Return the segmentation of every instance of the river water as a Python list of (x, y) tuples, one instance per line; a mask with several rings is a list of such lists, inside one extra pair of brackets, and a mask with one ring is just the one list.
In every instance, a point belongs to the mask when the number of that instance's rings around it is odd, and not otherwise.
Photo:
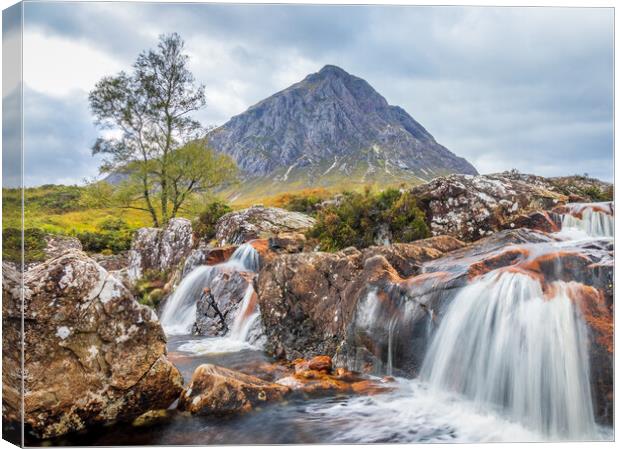
[[(569, 283), (563, 282), (554, 287), (554, 296), (551, 300), (530, 277), (517, 273), (494, 270), (462, 288), (451, 303), (436, 332), (424, 361), (420, 377), (415, 379), (396, 378), (395, 391), (373, 396), (344, 395), (321, 398), (292, 397), (287, 401), (267, 406), (244, 415), (225, 419), (193, 416), (171, 409), (165, 421), (149, 427), (112, 426), (57, 440), (53, 444), (101, 445), (204, 444), (258, 444), (468, 442), (587, 440), (613, 440), (613, 430), (595, 424), (589, 390), (587, 333), (579, 313), (565, 291)], [(236, 320), (231, 332), (223, 337), (210, 338), (188, 335), (192, 325), (197, 290), (218, 267), (199, 267), (185, 278), (163, 311), (162, 324), (168, 335), (169, 358), (180, 370), (187, 383), (195, 368), (205, 362), (249, 372), (259, 364), (273, 362), (249, 336), (259, 313), (246, 297), (236, 313), (246, 318)], [(578, 204), (580, 218), (566, 217), (558, 247), (580, 241), (613, 238), (613, 207), (610, 215)], [(223, 268), (256, 271), (257, 255), (244, 245)]]

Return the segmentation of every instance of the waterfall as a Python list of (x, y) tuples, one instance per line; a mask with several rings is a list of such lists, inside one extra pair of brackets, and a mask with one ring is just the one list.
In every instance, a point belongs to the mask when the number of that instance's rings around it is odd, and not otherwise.
[(234, 252), (230, 258), (225, 264), (229, 266), (238, 268), (239, 271), (245, 271), (258, 272), (260, 267), (260, 256), (258, 252), (250, 243), (246, 243), (239, 246)]
[(161, 315), (160, 322), (166, 334), (171, 335), (181, 335), (190, 333), (192, 326), (196, 319), (196, 302), (200, 296), (205, 286), (209, 284), (209, 280), (213, 275), (216, 266), (199, 266), (194, 269), (183, 279), (169, 299), (166, 301)]
[(591, 237), (614, 237), (614, 218), (613, 203), (573, 203), (566, 205), (570, 212), (562, 216), (562, 230), (564, 234), (570, 233), (572, 231), (577, 231)]
[(545, 298), (540, 282), (525, 274), (496, 270), (474, 281), (459, 292), (449, 307), (432, 341), (424, 360), (420, 376), (433, 388), (460, 393), (483, 407), (491, 405), (507, 414), (509, 418), (521, 422), (545, 435), (563, 439), (595, 437), (596, 433), (589, 379), (587, 330), (574, 303), (568, 296), (568, 283), (555, 282), (551, 285), (553, 297)]
[(247, 341), (249, 334), (260, 314), (256, 305), (256, 294), (251, 284), (249, 285), (246, 291), (229, 333), (230, 338), (241, 341)]
[[(181, 282), (164, 306), (160, 320), (162, 326), (165, 332), (170, 335), (184, 335), (189, 334), (196, 319), (196, 304), (204, 288), (208, 287), (218, 273), (222, 270), (244, 271), (255, 272), (259, 271), (260, 258), (259, 254), (251, 245), (246, 243), (237, 248), (228, 261), (214, 266), (200, 266), (191, 271)], [(258, 315), (255, 303), (252, 299), (252, 295), (246, 300), (249, 291), (254, 292), (250, 285), (237, 312), (236, 322), (244, 317), (251, 321), (255, 321)], [(245, 338), (249, 330), (243, 333), (243, 323), (239, 323), (234, 335)], [(248, 309), (252, 305), (253, 315)]]

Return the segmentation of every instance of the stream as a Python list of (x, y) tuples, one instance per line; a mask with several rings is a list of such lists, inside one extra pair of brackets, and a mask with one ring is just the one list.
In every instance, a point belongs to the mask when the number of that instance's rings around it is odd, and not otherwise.
[[(64, 438), (54, 444), (83, 445), (121, 445), (373, 443), (540, 441), (575, 440), (613, 440), (613, 429), (595, 424), (589, 387), (587, 333), (581, 316), (567, 292), (572, 282), (554, 281), (552, 293), (542, 291), (539, 283), (519, 272), (497, 269), (477, 278), (458, 291), (434, 335), (419, 376), (413, 380), (397, 376), (394, 391), (373, 396), (345, 395), (306, 399), (296, 397), (237, 417), (225, 418), (199, 417), (172, 410), (164, 421), (148, 427), (133, 427), (128, 424), (98, 429)], [(217, 266), (197, 268), (186, 276), (169, 300), (162, 314), (161, 323), (168, 336), (168, 358), (178, 367), (187, 383), (196, 367), (206, 362), (249, 373), (257, 365), (274, 361), (260, 349), (260, 318), (251, 284), (235, 312), (231, 327), (223, 337), (204, 337), (190, 334), (196, 311), (195, 299), (205, 285), (213, 281), (221, 270), (257, 272), (258, 256), (248, 245), (242, 245), (228, 261)], [(537, 248), (538, 253), (596, 240), (613, 241), (613, 204), (609, 215), (587, 205), (574, 205), (581, 218), (570, 215), (565, 216), (561, 232), (554, 234), (560, 240)], [(528, 251), (539, 244), (527, 244)]]

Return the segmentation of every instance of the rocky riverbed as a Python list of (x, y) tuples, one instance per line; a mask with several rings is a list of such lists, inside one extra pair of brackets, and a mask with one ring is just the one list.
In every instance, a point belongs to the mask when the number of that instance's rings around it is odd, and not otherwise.
[[(539, 177), (505, 174), (487, 176), (452, 175), (412, 189), (422, 201), (433, 237), (409, 243), (397, 243), (329, 253), (317, 251), (303, 234), (315, 221), (303, 214), (259, 206), (229, 213), (218, 222), (216, 243), (196, 240), (189, 220), (173, 219), (164, 230), (145, 228), (136, 233), (129, 256), (109, 261), (85, 254), (73, 240), (50, 239), (49, 259), (24, 272), (24, 328), (20, 318), (19, 273), (6, 263), (3, 269), (3, 347), (13, 348), (23, 334), (26, 348), (24, 363), (26, 435), (30, 443), (114, 445), (118, 444), (337, 443), (485, 441), (593, 440), (613, 438), (613, 203), (595, 203), (572, 194), (569, 187)], [(20, 352), (4, 351), (3, 417), (7, 426), (20, 419)], [(135, 284), (151, 269), (167, 273), (158, 288), (165, 299), (157, 310), (138, 304), (134, 297)]]

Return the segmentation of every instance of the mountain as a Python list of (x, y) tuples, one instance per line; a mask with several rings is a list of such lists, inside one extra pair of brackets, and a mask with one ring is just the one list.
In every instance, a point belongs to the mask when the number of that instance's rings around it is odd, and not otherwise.
[(244, 174), (245, 180), (240, 189), (257, 193), (257, 189), (272, 193), (307, 187), (354, 186), (368, 183), (389, 184), (425, 182), (435, 177), (451, 173), (477, 174), (476, 169), (463, 158), (458, 157), (436, 141), (428, 131), (399, 106), (391, 106), (368, 82), (332, 65), (327, 65), (318, 72), (256, 104), (210, 133), (210, 144), (216, 150), (232, 156)]

